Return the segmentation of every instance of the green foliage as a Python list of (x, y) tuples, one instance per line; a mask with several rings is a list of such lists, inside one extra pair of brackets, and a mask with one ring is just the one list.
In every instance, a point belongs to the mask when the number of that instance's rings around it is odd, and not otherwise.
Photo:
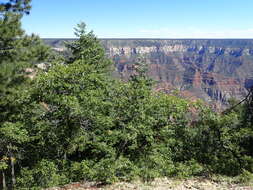
[(0, 12), (12, 12), (20, 14), (29, 14), (29, 11), (31, 7), (30, 4), (31, 0), (8, 0), (10, 1), (1, 2), (0, 5)]
[(0, 162), (0, 170), (6, 170), (8, 167), (7, 163), (6, 165), (6, 160), (2, 159)]
[(45, 188), (54, 186), (61, 185), (67, 182), (67, 178), (64, 174), (60, 175), (57, 167), (54, 162), (47, 160), (43, 159), (36, 165), (35, 165), (33, 169), (23, 168), (21, 171), (20, 176), (17, 180), (18, 184), (18, 189), (37, 189), (38, 187)]
[(97, 162), (95, 162), (91, 160), (84, 160), (80, 162), (73, 162), (70, 168), (69, 175), (70, 176), (72, 180), (76, 180), (80, 181), (83, 180), (89, 180), (107, 183), (112, 183), (118, 181), (129, 181), (135, 179), (138, 174), (138, 169), (130, 160), (126, 158), (121, 157), (117, 159), (113, 158), (106, 158), (102, 159)]
[[(15, 187), (15, 181), (16, 172), (18, 172), (20, 161), (26, 157), (24, 153), (26, 149), (25, 146), (30, 140), (27, 128), (25, 124), (23, 110), (28, 105), (24, 105), (26, 101), (32, 78), (36, 75), (39, 69), (36, 66), (36, 64), (49, 61), (54, 58), (48, 47), (43, 44), (39, 37), (35, 36), (36, 35), (27, 36), (21, 28), (21, 19), (23, 14), (30, 10), (29, 1), (30, 0), (12, 1), (0, 4), (0, 65), (0, 146), (0, 155), (1, 165), (2, 175), (6, 174), (6, 180), (3, 184), (7, 181), (7, 186)], [(11, 185), (8, 183), (12, 181)]]
[[(138, 178), (148, 181), (158, 177), (168, 176), (179, 177), (186, 177), (216, 173), (230, 175), (239, 175), (243, 169), (252, 170), (252, 157), (246, 154), (241, 142), (244, 139), (241, 124), (242, 117), (237, 113), (233, 112), (227, 115), (220, 115), (214, 112), (200, 102), (193, 103), (175, 96), (171, 96), (161, 93), (152, 92), (152, 81), (145, 75), (145, 69), (142, 64), (134, 64), (132, 74), (127, 82), (118, 81), (109, 77), (108, 73), (110, 66), (110, 61), (105, 58), (104, 52), (93, 33), (86, 33), (85, 24), (80, 24), (76, 30), (79, 40), (67, 45), (72, 53), (65, 64), (54, 62), (46, 73), (41, 73), (36, 79), (29, 99), (31, 107), (25, 114), (32, 115), (31, 119), (27, 118), (26, 125), (33, 140), (27, 144), (27, 148), (32, 150), (36, 149), (36, 152), (27, 151), (27, 154), (34, 155), (32, 165), (35, 170), (42, 159), (54, 160), (55, 168), (55, 175), (68, 176), (69, 181), (80, 181), (85, 180), (106, 183), (113, 183), (117, 181), (126, 181)], [(59, 161), (64, 164), (56, 163)]]
[[(95, 126), (93, 130), (93, 125), (97, 126), (102, 123), (105, 125), (110, 122), (110, 118), (106, 115), (103, 114), (108, 111), (108, 106), (110, 103), (106, 101), (108, 92), (108, 87), (107, 85), (109, 80), (104, 71), (106, 68), (109, 61), (105, 58), (95, 55), (88, 58), (73, 58), (72, 61), (67, 64), (54, 63), (48, 72), (41, 75), (37, 78), (32, 97), (35, 103), (44, 105), (44, 111), (37, 118), (34, 122), (34, 128), (31, 133), (39, 138), (41, 144), (46, 144), (45, 148), (50, 148), (45, 151), (54, 156), (54, 158), (62, 158), (65, 156), (72, 156), (72, 154), (76, 154), (76, 151), (81, 151), (91, 146), (97, 146), (102, 148), (103, 143), (93, 144), (91, 138), (94, 138), (96, 131)], [(96, 51), (97, 42), (94, 38), (94, 51)], [(86, 44), (85, 35), (82, 39)], [(75, 48), (72, 52), (76, 52)], [(82, 46), (80, 43), (80, 49)]]
[(87, 33), (86, 31), (86, 27), (85, 23), (81, 22), (83, 23), (78, 24), (76, 28), (75, 29), (75, 34), (79, 39), (79, 40), (69, 43), (66, 44), (67, 48), (71, 51), (71, 56), (68, 61), (68, 62), (73, 63), (73, 62), (78, 60), (84, 62), (88, 65), (93, 65), (94, 67), (93, 73), (94, 72), (96, 72), (100, 70), (108, 69), (108, 67), (111, 63), (111, 61), (105, 57), (105, 53), (104, 49), (101, 45), (100, 42), (93, 33), (92, 31)]
[(242, 170), (244, 171), (238, 176), (238, 180), (236, 180), (240, 183), (244, 183), (247, 184), (248, 183), (252, 183), (253, 181), (253, 174), (246, 170)]
[[(2, 137), (5, 137), (11, 141), (15, 143), (22, 143), (28, 140), (28, 135), (26, 130), (24, 129), (22, 129), (22, 127), (20, 123), (14, 123), (16, 124), (5, 122), (7, 123), (4, 123), (2, 128), (1, 129), (0, 134), (1, 132)], [(1, 140), (3, 140), (2, 138)]]
[(176, 163), (174, 172), (174, 176), (181, 178), (184, 178), (194, 176), (200, 176), (204, 173), (204, 169), (202, 165), (201, 165), (195, 160), (190, 160), (183, 163), (179, 162), (180, 163)]
[[(0, 19), (0, 136), (0, 168), (2, 175), (6, 173), (8, 183), (17, 176), (17, 184), (7, 185), (19, 189), (40, 189), (72, 182), (85, 180), (103, 183), (113, 183), (119, 181), (128, 181), (139, 178), (145, 181), (149, 181), (159, 177), (186, 177), (212, 174), (239, 175), (240, 181), (248, 181), (252, 179), (253, 165), (253, 124), (246, 119), (249, 115), (245, 106), (240, 107), (226, 115), (222, 115), (214, 112), (202, 103), (185, 100), (173, 95), (153, 92), (153, 82), (146, 75), (146, 69), (142, 62), (134, 64), (132, 74), (127, 82), (123, 82), (110, 77), (111, 61), (107, 59), (103, 48), (93, 32), (86, 32), (85, 23), (80, 23), (74, 32), (79, 39), (67, 45), (71, 55), (64, 58), (55, 56), (41, 41), (36, 35), (26, 36), (21, 28), (20, 20), (23, 12), (29, 9), (29, 1), (11, 1), (11, 7), (4, 9), (2, 3), (0, 10), (5, 13)], [(43, 64), (45, 68), (39, 69), (38, 64)]]

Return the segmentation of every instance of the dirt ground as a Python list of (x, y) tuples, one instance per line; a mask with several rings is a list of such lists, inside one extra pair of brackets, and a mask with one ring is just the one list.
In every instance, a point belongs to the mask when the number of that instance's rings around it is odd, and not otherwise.
[(87, 182), (79, 183), (75, 183), (63, 186), (64, 187), (58, 187), (46, 189), (47, 190), (189, 190), (187, 189), (196, 190), (249, 190), (253, 190), (253, 184), (249, 184), (245, 185), (241, 184), (237, 184), (228, 180), (223, 180), (225, 181), (219, 180), (220, 181), (215, 180), (200, 178), (182, 180), (178, 179), (170, 179), (164, 178), (162, 179), (157, 179), (152, 182), (146, 183), (145, 183), (138, 181), (129, 183), (123, 182), (110, 185), (102, 186), (104, 185), (98, 185), (94, 183)]

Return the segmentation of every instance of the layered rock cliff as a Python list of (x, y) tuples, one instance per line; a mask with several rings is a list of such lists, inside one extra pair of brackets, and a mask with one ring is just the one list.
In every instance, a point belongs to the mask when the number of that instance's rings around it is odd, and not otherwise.
[[(242, 99), (247, 93), (247, 89), (253, 85), (253, 40), (190, 40), (186, 40), (132, 39), (102, 39), (101, 42), (105, 48), (107, 54), (115, 63), (115, 67), (119, 77), (127, 78), (132, 70), (132, 64), (138, 61), (140, 56), (148, 66), (148, 73), (157, 83), (156, 90), (170, 93), (175, 90), (179, 91), (181, 96), (187, 97), (193, 99), (200, 98), (213, 105), (218, 107), (227, 105), (229, 98)], [(61, 40), (55, 39), (47, 42), (55, 48), (61, 48)]]

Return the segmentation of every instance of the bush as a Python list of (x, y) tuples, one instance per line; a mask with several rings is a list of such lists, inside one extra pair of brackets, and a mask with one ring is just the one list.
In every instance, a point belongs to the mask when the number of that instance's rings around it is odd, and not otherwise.
[(192, 160), (181, 163), (180, 162), (175, 164), (175, 168), (174, 175), (175, 177), (184, 178), (194, 176), (199, 176), (203, 175), (203, 174), (205, 170), (203, 166), (199, 164), (196, 160)]
[(60, 174), (58, 172), (57, 166), (53, 162), (48, 160), (41, 160), (33, 169), (23, 168), (21, 171), (20, 175), (17, 180), (17, 185), (20, 189), (24, 188), (33, 189), (41, 189), (37, 187), (41, 187), (44, 188), (65, 184), (67, 181), (66, 175)]
[(238, 182), (241, 183), (250, 184), (248, 183), (253, 183), (253, 173), (250, 172), (246, 170), (242, 170), (244, 171), (238, 176)]

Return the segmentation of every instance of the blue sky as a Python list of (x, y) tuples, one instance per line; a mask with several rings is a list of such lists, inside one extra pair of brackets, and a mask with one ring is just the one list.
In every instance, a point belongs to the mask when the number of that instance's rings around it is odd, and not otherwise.
[(57, 37), (61, 38), (74, 37), (73, 30), (77, 23), (84, 21), (87, 25), (89, 30), (93, 30), (96, 35), (101, 38), (253, 38), (253, 0), (33, 0), (31, 14), (23, 18), (23, 27), (29, 34), (32, 33), (38, 34), (42, 37)]

